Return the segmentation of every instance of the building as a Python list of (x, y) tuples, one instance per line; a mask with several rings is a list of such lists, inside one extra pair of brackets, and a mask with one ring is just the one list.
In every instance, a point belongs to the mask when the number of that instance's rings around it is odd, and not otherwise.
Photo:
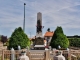
[[(44, 44), (45, 46), (49, 46), (51, 40), (54, 33), (52, 30), (51, 32), (49, 28), (46, 33), (45, 33), (43, 37), (44, 39)], [(30, 40), (34, 42), (36, 38), (36, 36), (30, 39)]]
[(54, 33), (55, 32), (49, 30), (44, 34), (44, 38), (47, 42), (47, 45), (49, 45), (51, 40)]

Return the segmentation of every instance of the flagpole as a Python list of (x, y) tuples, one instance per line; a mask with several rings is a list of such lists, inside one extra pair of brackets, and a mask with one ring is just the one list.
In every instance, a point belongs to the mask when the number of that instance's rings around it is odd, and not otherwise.
[(26, 3), (24, 3), (24, 17), (23, 26), (23, 30), (25, 33), (25, 7)]

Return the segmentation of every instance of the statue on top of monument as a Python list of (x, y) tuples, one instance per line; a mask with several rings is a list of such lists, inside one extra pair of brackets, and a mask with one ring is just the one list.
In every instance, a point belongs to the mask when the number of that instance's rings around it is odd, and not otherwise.
[(40, 32), (42, 32), (42, 28), (40, 20), (38, 20), (37, 23), (37, 30), (38, 34)]

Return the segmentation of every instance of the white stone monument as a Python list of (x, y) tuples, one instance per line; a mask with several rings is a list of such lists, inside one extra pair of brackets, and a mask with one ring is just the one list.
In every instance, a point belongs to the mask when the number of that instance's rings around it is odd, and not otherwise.
[(42, 14), (43, 13), (39, 12), (37, 14), (37, 23), (36, 30), (36, 34), (35, 39), (33, 44), (34, 46), (34, 50), (44, 50), (45, 48), (44, 43), (44, 39), (42, 33), (42, 27), (43, 29), (42, 22)]

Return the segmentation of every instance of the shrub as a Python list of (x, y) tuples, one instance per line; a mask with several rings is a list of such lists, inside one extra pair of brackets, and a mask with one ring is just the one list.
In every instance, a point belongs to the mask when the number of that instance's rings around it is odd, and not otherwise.
[(9, 41), (9, 45), (8, 48), (11, 49), (13, 47), (15, 50), (19, 48), (16, 47), (21, 46), (21, 49), (25, 48), (30, 45), (30, 41), (26, 34), (24, 32), (21, 27), (17, 28), (16, 28), (12, 34)]
[(59, 44), (62, 48), (68, 48), (69, 44), (69, 42), (66, 36), (67, 35), (64, 35), (62, 28), (63, 27), (57, 27), (55, 31), (54, 32), (53, 36), (51, 40), (50, 45), (52, 48), (58, 48)]

